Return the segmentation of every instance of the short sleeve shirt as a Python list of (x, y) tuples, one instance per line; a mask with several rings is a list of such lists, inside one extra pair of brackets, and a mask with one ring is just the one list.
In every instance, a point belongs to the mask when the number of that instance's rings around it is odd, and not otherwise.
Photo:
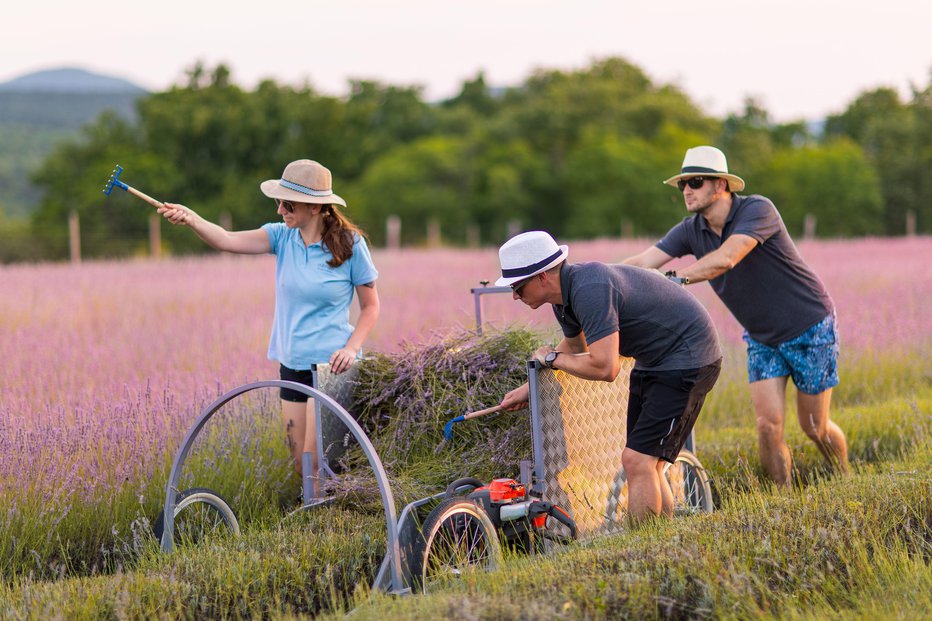
[(333, 256), (321, 242), (306, 246), (298, 229), (291, 229), (282, 223), (271, 223), (262, 226), (269, 238), (272, 253), (276, 256), (276, 292), (274, 317), (268, 353), (268, 357), (296, 370), (307, 370), (313, 364), (327, 363), (332, 353), (346, 344), (354, 329), (349, 322), (349, 310), (356, 287), (376, 281), (378, 274), (365, 241), (361, 236), (355, 235), (352, 256), (338, 267), (327, 265)]
[(730, 270), (710, 281), (711, 287), (752, 338), (772, 347), (792, 339), (833, 312), (833, 303), (823, 284), (802, 258), (792, 240), (778, 211), (770, 200), (760, 195), (733, 195), (733, 203), (720, 237), (709, 227), (704, 217), (698, 214), (686, 218), (672, 229), (655, 246), (673, 258), (691, 254), (699, 259), (721, 247), (724, 241), (734, 234), (748, 235), (759, 244)]
[(572, 338), (582, 333), (587, 343), (591, 344), (615, 332), (619, 332), (619, 354), (634, 358), (636, 369), (655, 371), (678, 370), (699, 368), (719, 360), (722, 355), (714, 325), (705, 307), (683, 288), (654, 271), (626, 265), (609, 265), (594, 262), (571, 265), (564, 264), (560, 276), (563, 304), (552, 306), (565, 336)]

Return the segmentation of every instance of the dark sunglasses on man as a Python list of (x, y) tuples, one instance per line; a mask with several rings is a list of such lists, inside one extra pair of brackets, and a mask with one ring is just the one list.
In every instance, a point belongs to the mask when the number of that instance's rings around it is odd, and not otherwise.
[(533, 276), (526, 278), (511, 284), (510, 286), (513, 293), (520, 296), (520, 290), (535, 277)]
[(697, 190), (701, 188), (707, 180), (711, 181), (715, 179), (715, 177), (694, 176), (687, 179), (679, 179), (677, 182), (677, 187), (682, 193), (687, 185), (693, 190)]

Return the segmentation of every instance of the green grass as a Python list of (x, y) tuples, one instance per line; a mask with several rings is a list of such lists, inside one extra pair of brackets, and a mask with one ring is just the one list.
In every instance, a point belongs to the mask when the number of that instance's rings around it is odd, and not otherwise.
[(56, 581), (37, 581), (19, 577), (10, 586), (0, 587), (0, 618), (56, 618), (83, 619), (110, 618), (251, 618), (282, 610), (313, 610), (346, 606), (359, 583), (371, 583), (384, 551), (384, 523), (367, 514), (331, 509), (325, 513), (300, 513), (282, 522), (261, 521), (252, 523), (239, 538), (218, 538), (168, 555), (162, 554), (151, 540), (136, 561), (133, 570), (109, 575), (68, 578)]
[[(0, 570), (3, 576), (29, 576), (43, 578), (92, 575), (120, 571), (133, 566), (150, 537), (150, 523), (162, 507), (174, 451), (148, 457), (155, 460), (152, 476), (139, 481), (115, 482), (109, 493), (83, 497), (77, 490), (58, 487), (51, 495), (34, 488), (27, 481), (17, 495), (0, 496), (1, 506), (10, 507), (0, 525)], [(265, 402), (245, 402), (236, 406), (229, 405), (219, 411), (196, 441), (181, 473), (179, 489), (199, 486), (214, 489), (236, 508), (238, 519), (247, 522), (273, 519), (279, 515), (282, 503), (291, 503), (297, 494), (299, 482), (293, 474), (290, 457), (282, 440), (281, 427), (275, 418), (260, 413), (269, 407)]]
[[(762, 477), (746, 383), (739, 365), (731, 362), (704, 409), (697, 432), (700, 458), (711, 473), (719, 510), (710, 515), (675, 520), (572, 546), (562, 553), (536, 558), (512, 557), (495, 574), (470, 575), (443, 591), (425, 596), (398, 598), (368, 591), (385, 549), (385, 526), (371, 474), (364, 466), (346, 473), (336, 492), (340, 501), (333, 506), (286, 517), (297, 489), (276, 418), (254, 412), (269, 407), (262, 401), (226, 411), (194, 449), (181, 486), (202, 485), (218, 489), (236, 510), (244, 533), (240, 539), (216, 538), (165, 556), (147, 533), (148, 521), (161, 507), (171, 456), (166, 454), (153, 479), (129, 484), (95, 503), (69, 501), (67, 513), (28, 497), (16, 498), (19, 519), (3, 521), (0, 537), (4, 579), (0, 584), (0, 619), (199, 618), (295, 617), (344, 613), (354, 607), (356, 618), (791, 618), (914, 618), (932, 609), (932, 390), (923, 352), (845, 360), (832, 416), (846, 432), (854, 475), (834, 477), (788, 412), (786, 437), (794, 455), (797, 485), (790, 491), (777, 491)], [(482, 399), (514, 383), (509, 367), (520, 373), (532, 336), (522, 333), (488, 337), (473, 348), (463, 343), (419, 353), (419, 364), (402, 371), (385, 359), (370, 366), (369, 391), (395, 383), (396, 393), (366, 396), (370, 406), (361, 418), (389, 470), (397, 505), (433, 493), (456, 476), (503, 474), (526, 449), (526, 431), (513, 435), (518, 415), (501, 415), (458, 425), (454, 444), (441, 442), (443, 424), (453, 411), (483, 408)], [(490, 361), (486, 352), (515, 352)], [(358, 465), (358, 455), (351, 451), (347, 465)], [(401, 393), (414, 396), (399, 407)]]
[(852, 618), (920, 618), (932, 608), (932, 546), (932, 477), (928, 471), (932, 453), (927, 442), (899, 460), (862, 467), (851, 477), (821, 479), (789, 493), (765, 488), (730, 496), (714, 514), (655, 524), (574, 546), (561, 554), (532, 558), (512, 558), (496, 573), (471, 575), (436, 594), (400, 599), (378, 593), (360, 601), (354, 619), (412, 618), (416, 619), (639, 618)]
[(490, 574), (472, 574), (434, 594), (399, 598), (367, 590), (384, 552), (384, 526), (377, 516), (339, 509), (299, 514), (282, 523), (254, 522), (239, 539), (219, 539), (165, 556), (149, 545), (130, 572), (38, 582), (23, 577), (0, 589), (0, 618), (244, 618), (307, 615), (330, 611), (340, 616), (352, 606), (358, 619), (413, 618), (424, 619), (623, 618), (918, 618), (932, 606), (932, 474), (932, 447), (927, 439), (896, 459), (859, 466), (851, 477), (820, 477), (787, 493), (767, 487), (727, 495), (716, 513), (660, 523), (571, 546), (561, 553), (535, 557), (510, 556), (500, 570)]

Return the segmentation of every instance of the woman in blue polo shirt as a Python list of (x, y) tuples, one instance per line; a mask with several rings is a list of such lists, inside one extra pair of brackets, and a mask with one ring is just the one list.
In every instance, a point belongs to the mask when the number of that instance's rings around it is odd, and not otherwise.
[[(311, 364), (330, 363), (332, 372), (343, 373), (360, 357), (362, 344), (379, 317), (379, 299), (375, 283), (378, 274), (361, 231), (340, 212), (339, 206), (346, 207), (345, 200), (332, 192), (331, 171), (315, 161), (304, 159), (289, 163), (280, 179), (264, 181), (260, 186), (263, 193), (276, 201), (282, 222), (265, 224), (259, 229), (233, 232), (207, 221), (183, 205), (168, 203), (157, 211), (172, 223), (189, 227), (203, 240), (214, 249), (243, 254), (275, 254), (277, 258), (275, 310), (268, 357), (279, 362), (281, 379), (311, 385)], [(282, 413), (296, 470), (301, 475), (302, 452), (311, 452), (315, 471), (311, 474), (316, 493), (317, 485), (316, 433), (313, 403), (304, 394), (288, 389), (281, 389)], [(355, 293), (359, 300), (360, 312), (355, 328), (349, 322), (349, 309)]]

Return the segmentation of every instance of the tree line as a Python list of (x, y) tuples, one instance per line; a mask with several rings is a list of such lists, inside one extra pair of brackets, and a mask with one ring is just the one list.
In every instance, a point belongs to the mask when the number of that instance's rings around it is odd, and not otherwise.
[[(891, 88), (866, 91), (817, 131), (805, 123), (774, 123), (762, 106), (749, 98), (743, 110), (721, 119), (710, 117), (676, 86), (654, 83), (640, 68), (620, 58), (608, 58), (576, 71), (538, 70), (512, 89), (490, 89), (481, 73), (463, 84), (459, 95), (441, 102), (427, 102), (420, 87), (354, 80), (344, 98), (321, 94), (308, 84), (297, 88), (266, 80), (250, 91), (236, 85), (227, 66), (192, 66), (181, 84), (138, 100), (135, 121), (107, 112), (83, 129), (79, 137), (59, 145), (32, 176), (45, 195), (28, 228), (31, 252), (52, 260), (68, 256), (68, 213), (79, 214), (86, 256), (125, 256), (145, 247), (150, 207), (116, 189), (108, 199), (100, 192), (115, 163), (123, 165), (125, 182), (162, 200), (185, 203), (212, 221), (227, 219), (236, 228), (251, 228), (276, 219), (273, 203), (258, 191), (259, 181), (279, 177), (286, 162), (307, 156), (332, 169), (335, 191), (347, 200), (349, 216), (365, 229), (375, 246), (386, 243), (385, 219), (399, 216), (403, 244), (424, 244), (431, 222), (447, 244), (502, 243), (510, 227), (547, 229), (559, 238), (661, 234), (685, 215), (680, 195), (660, 182), (678, 171), (686, 148), (700, 144), (718, 145), (728, 155), (730, 168), (748, 182), (747, 192), (772, 197), (792, 233), (800, 234), (808, 214), (815, 217), (819, 236), (900, 235), (911, 218), (920, 234), (932, 229), (932, 181), (926, 173), (932, 162), (932, 81), (905, 101)], [(168, 227), (161, 241), (174, 252), (201, 252), (205, 247), (187, 232)]]

